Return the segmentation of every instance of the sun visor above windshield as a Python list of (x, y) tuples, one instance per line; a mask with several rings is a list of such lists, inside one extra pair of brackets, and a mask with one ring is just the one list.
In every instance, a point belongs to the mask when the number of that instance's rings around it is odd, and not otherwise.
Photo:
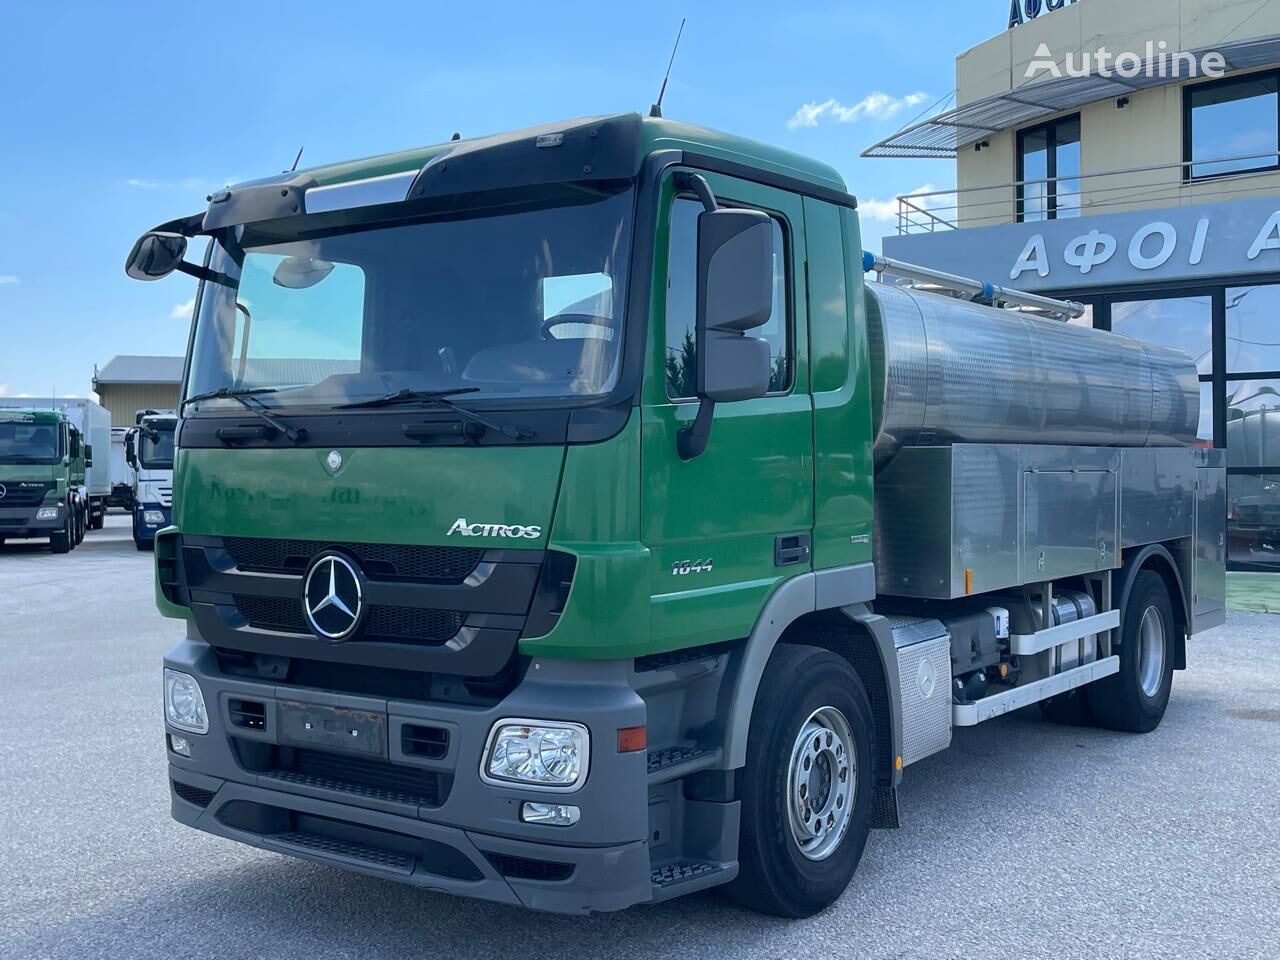
[(409, 188), (407, 200), (535, 185), (590, 180), (625, 180), (637, 176), (641, 160), (641, 119), (636, 113), (601, 119), (595, 118), (542, 125), (491, 137), (462, 142), (427, 162)]
[(234, 225), (274, 220), (304, 213), (306, 190), (317, 185), (316, 179), (303, 173), (290, 177), (250, 183), (216, 191), (210, 196), (210, 204), (203, 221), (203, 231), (208, 232)]

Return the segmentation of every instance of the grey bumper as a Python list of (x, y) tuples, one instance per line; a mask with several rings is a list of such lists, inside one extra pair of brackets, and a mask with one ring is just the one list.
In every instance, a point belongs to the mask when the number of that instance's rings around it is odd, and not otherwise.
[[(251, 845), (439, 891), (565, 913), (615, 910), (652, 899), (648, 830), (646, 753), (617, 753), (617, 730), (645, 723), (645, 705), (628, 683), (628, 663), (534, 661), (523, 682), (495, 707), (473, 707), (338, 694), (221, 674), (211, 648), (200, 640), (186, 640), (167, 655), (164, 665), (197, 677), (209, 713), (210, 732), (201, 736), (166, 727), (190, 743), (190, 758), (168, 751), (173, 817), (184, 824)], [(494, 721), (515, 717), (584, 723), (591, 733), (589, 773), (582, 787), (572, 794), (485, 783), (480, 778), (481, 756)], [(301, 752), (281, 730), (278, 714), (285, 703), (355, 711), (366, 717), (384, 718), (385, 744), (380, 757), (307, 746)], [(571, 827), (525, 824), (519, 818), (523, 801), (571, 803), (581, 809), (581, 820)], [(432, 760), (406, 754), (405, 725), (448, 731), (448, 750)], [(323, 762), (319, 775), (279, 769), (282, 759), (305, 753)], [(401, 785), (415, 776), (440, 786), (424, 796)], [(245, 702), (255, 704), (253, 726), (244, 726)]]
[(52, 506), (57, 504), (39, 504), (26, 507), (16, 507), (0, 508), (0, 536), (15, 537), (33, 536), (40, 537), (61, 529), (64, 521), (61, 515), (51, 520), (36, 520), (37, 510), (44, 506)]

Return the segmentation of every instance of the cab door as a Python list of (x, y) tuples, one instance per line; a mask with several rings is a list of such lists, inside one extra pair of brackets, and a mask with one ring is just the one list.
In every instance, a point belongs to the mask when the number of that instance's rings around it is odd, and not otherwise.
[(651, 554), (651, 634), (654, 651), (747, 636), (769, 594), (783, 579), (811, 570), (813, 511), (813, 415), (809, 384), (803, 202), (796, 194), (748, 181), (693, 169), (708, 181), (720, 205), (754, 208), (769, 213), (774, 225), (774, 304), (768, 323), (749, 334), (767, 339), (773, 364), (769, 395), (757, 399), (717, 404), (709, 443), (701, 456), (682, 462), (677, 452), (677, 432), (692, 423), (700, 402), (694, 397), (696, 248), (696, 221), (703, 207), (693, 194), (677, 191), (669, 170), (659, 195), (649, 355), (642, 400), (643, 446), (642, 536)]

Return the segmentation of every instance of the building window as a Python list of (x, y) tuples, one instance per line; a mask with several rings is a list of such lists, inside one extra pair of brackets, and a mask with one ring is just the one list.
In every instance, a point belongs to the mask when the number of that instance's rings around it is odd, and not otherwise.
[(1277, 169), (1280, 150), (1280, 74), (1264, 74), (1230, 79), (1184, 88), (1184, 143), (1185, 179), (1194, 180), (1253, 171)]
[(1114, 332), (1146, 342), (1177, 349), (1194, 358), (1201, 376), (1212, 374), (1212, 297), (1205, 295), (1131, 300), (1114, 300), (1111, 306), (1111, 328)]
[(1261, 371), (1280, 371), (1280, 330), (1275, 321), (1280, 315), (1280, 284), (1227, 287), (1225, 300), (1226, 318), (1226, 347), (1225, 368), (1228, 375)]
[[(666, 375), (668, 396), (672, 399), (690, 399), (696, 395), (696, 341), (695, 337), (697, 242), (697, 217), (704, 208), (700, 201), (682, 197), (675, 199), (671, 210), (666, 311)], [(765, 339), (769, 344), (772, 366), (769, 393), (785, 393), (791, 386), (791, 358), (787, 303), (786, 248), (784, 231), (778, 218), (773, 216), (773, 304), (770, 316), (764, 325), (751, 331), (748, 335)]]
[(1027, 222), (1078, 216), (1080, 212), (1080, 171), (1081, 128), (1079, 114), (1019, 132), (1016, 179), (1020, 182), (1016, 193), (1018, 221)]

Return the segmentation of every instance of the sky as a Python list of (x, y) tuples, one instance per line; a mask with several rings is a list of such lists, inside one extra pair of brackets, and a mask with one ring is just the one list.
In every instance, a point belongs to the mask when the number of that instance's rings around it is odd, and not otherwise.
[(1006, 0), (918, 0), (908, 10), (866, 0), (825, 3), (704, 2), (690, 5), (542, 3), (332, 3), (319, 0), (303, 5), (221, 0), (150, 8), (111, 3), (8, 4), (3, 14), (4, 52), (0, 59), (0, 396), (90, 395), (92, 371), (117, 354), (182, 354), (186, 347), (195, 282), (181, 274), (147, 284), (125, 278), (123, 262), (138, 234), (164, 221), (204, 209), (208, 192), (229, 183), (279, 173), (304, 146), (303, 167), (471, 136), (581, 115), (647, 109), (656, 95), (681, 17), (688, 18), (664, 102), (666, 116), (722, 129), (810, 155), (836, 166), (861, 204), (865, 246), (879, 250), (879, 237), (892, 230), (895, 195), (955, 184), (951, 161), (860, 159), (858, 153), (952, 93), (955, 55), (1005, 29)]

